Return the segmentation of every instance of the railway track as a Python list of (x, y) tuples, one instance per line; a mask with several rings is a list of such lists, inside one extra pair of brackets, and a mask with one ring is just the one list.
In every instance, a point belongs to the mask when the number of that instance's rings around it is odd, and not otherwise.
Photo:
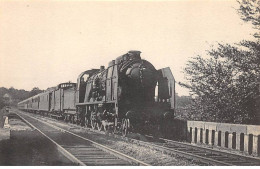
[(258, 158), (249, 157), (235, 154), (221, 151), (215, 150), (208, 148), (198, 146), (189, 144), (190, 143), (184, 143), (166, 139), (160, 138), (155, 142), (152, 141), (154, 139), (152, 136), (145, 136), (150, 139), (153, 143), (147, 142), (145, 142), (133, 139), (131, 140), (141, 145), (150, 147), (168, 154), (173, 154), (187, 158), (196, 161), (197, 163), (201, 163), (203, 165), (208, 165), (229, 166), (259, 166), (260, 164), (260, 159)]
[[(116, 138), (120, 138), (140, 145), (143, 146), (160, 151), (164, 153), (178, 156), (186, 158), (194, 161), (200, 165), (207, 165), (230, 166), (259, 166), (260, 164), (260, 160), (259, 158), (249, 157), (241, 155), (225, 152), (208, 148), (198, 146), (187, 143), (179, 142), (171, 140), (161, 138), (157, 139), (155, 139), (151, 136), (146, 135), (145, 138), (146, 137), (148, 141), (143, 141), (131, 138), (127, 138), (119, 135), (113, 134), (115, 135), (110, 135)], [(88, 130), (102, 134), (105, 134), (105, 132), (95, 130), (91, 129), (88, 129)]]
[(111, 166), (115, 165), (120, 166), (141, 165), (146, 166), (150, 164), (148, 164), (133, 158), (120, 152), (116, 151), (98, 143), (76, 134), (36, 118), (29, 115), (25, 113), (17, 112), (16, 113), (22, 120), (33, 128), (38, 131), (54, 143), (57, 147), (60, 152), (74, 163), (77, 165), (82, 165), (99, 166), (104, 165)]

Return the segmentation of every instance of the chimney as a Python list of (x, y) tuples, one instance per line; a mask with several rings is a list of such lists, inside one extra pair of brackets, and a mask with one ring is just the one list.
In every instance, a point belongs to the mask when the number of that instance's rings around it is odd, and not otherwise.
[(100, 72), (104, 70), (105, 68), (105, 66), (100, 66)]

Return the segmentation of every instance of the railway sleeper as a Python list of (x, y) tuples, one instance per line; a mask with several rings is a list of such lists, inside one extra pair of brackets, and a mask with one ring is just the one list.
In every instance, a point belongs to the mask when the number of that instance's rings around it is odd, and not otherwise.
[(212, 158), (219, 157), (227, 157), (222, 155), (216, 154), (208, 154), (209, 157), (214, 157)]
[[(71, 148), (66, 148), (67, 150), (74, 151), (74, 150), (79, 151), (89, 152), (90, 151), (101, 151), (101, 150), (94, 148), (83, 149)], [(65, 148), (65, 147), (64, 146), (64, 148)]]
[(80, 158), (86, 158), (87, 156), (87, 159), (97, 159), (95, 160), (100, 159), (118, 159), (113, 156), (91, 156), (79, 155), (75, 155), (75, 157)]
[(97, 152), (78, 152), (80, 153), (76, 152), (70, 152), (73, 154), (82, 155), (86, 155), (84, 154), (89, 155), (105, 155), (108, 153), (101, 151)]
[(234, 161), (230, 160), (229, 161), (230, 163), (235, 164), (242, 164), (240, 163), (245, 164), (251, 164), (245, 161), (243, 162), (235, 160)]
[(249, 162), (243, 161), (245, 162), (237, 161), (233, 161), (235, 162), (231, 161), (232, 164), (240, 166), (247, 166), (252, 165), (250, 166), (254, 165), (252, 166), (258, 166), (259, 164)]
[[(117, 163), (117, 164), (114, 164), (112, 163), (112, 164), (103, 164), (101, 163), (101, 164), (95, 164), (95, 163), (85, 163), (86, 164), (90, 166), (106, 166), (109, 165), (109, 166), (129, 166), (129, 164), (128, 163)], [(83, 162), (84, 163), (84, 162)]]
[(131, 163), (121, 160), (121, 159), (105, 160), (92, 160), (84, 159), (86, 160), (82, 160), (82, 162), (88, 165), (99, 165), (97, 166), (104, 165), (102, 166), (107, 165), (128, 165)]
[(101, 154), (103, 155), (97, 154), (88, 154), (84, 153), (86, 154), (75, 154), (75, 156), (89, 157), (117, 157), (110, 154)]
[(214, 160), (221, 161), (229, 161), (232, 160), (227, 157), (214, 157)]
[(93, 146), (89, 145), (91, 146), (72, 146), (62, 145), (63, 147), (68, 148), (87, 148), (85, 149), (89, 148), (93, 148)]
[(86, 148), (88, 149), (82, 148), (79, 149), (75, 148), (65, 148), (72, 151), (76, 150), (77, 151), (82, 151), (86, 152), (97, 151), (102, 151), (102, 150), (95, 148)]
[(91, 159), (87, 158), (89, 159), (85, 159), (82, 161), (95, 162), (122, 162), (123, 160), (115, 158), (111, 159), (101, 159), (103, 158), (99, 159)]
[(185, 151), (188, 153), (192, 153), (193, 154), (206, 156), (207, 154), (205, 152), (195, 151)]
[[(173, 149), (180, 150), (190, 150), (188, 148), (180, 147), (179, 148), (175, 148)], [(171, 148), (173, 147), (169, 147), (167, 148)]]

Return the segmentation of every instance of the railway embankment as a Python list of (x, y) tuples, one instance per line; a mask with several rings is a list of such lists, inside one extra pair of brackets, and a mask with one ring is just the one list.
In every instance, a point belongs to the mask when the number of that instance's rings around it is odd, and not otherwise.
[(24, 166), (37, 165), (72, 165), (72, 163), (62, 155), (60, 153), (52, 143), (35, 130), (29, 126), (23, 121), (15, 114), (11, 111), (7, 111), (3, 108), (0, 112), (0, 165), (7, 165), (11, 166), (20, 165)]

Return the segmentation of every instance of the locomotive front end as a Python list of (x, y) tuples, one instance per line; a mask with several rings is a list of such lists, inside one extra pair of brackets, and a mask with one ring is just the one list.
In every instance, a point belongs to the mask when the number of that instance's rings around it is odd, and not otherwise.
[(120, 90), (119, 111), (121, 114), (121, 118), (125, 118), (123, 127), (125, 130), (131, 128), (131, 126), (133, 130), (139, 130), (138, 132), (146, 131), (155, 129), (149, 129), (152, 124), (153, 127), (159, 125), (161, 129), (163, 123), (172, 119), (174, 106), (174, 79), (170, 77), (173, 76), (172, 75), (168, 68), (157, 70), (155, 68), (151, 63), (145, 60), (141, 59), (140, 52), (136, 51), (131, 51), (122, 57), (124, 61), (120, 68), (119, 83)]
[(126, 72), (126, 76), (133, 81), (134, 85), (136, 85), (136, 87), (145, 88), (155, 87), (156, 83), (156, 73), (157, 73), (154, 67), (148, 62), (144, 60), (140, 60), (142, 61), (135, 63), (128, 68)]
[(119, 79), (119, 83), (121, 90), (121, 99), (124, 103), (124, 107), (128, 110), (130, 109), (134, 110), (138, 109), (139, 110), (149, 105), (153, 102), (154, 98), (154, 92), (157, 80), (157, 71), (152, 64), (147, 61), (140, 58), (140, 52), (136, 51), (130, 51), (126, 57), (126, 62), (121, 66)]

